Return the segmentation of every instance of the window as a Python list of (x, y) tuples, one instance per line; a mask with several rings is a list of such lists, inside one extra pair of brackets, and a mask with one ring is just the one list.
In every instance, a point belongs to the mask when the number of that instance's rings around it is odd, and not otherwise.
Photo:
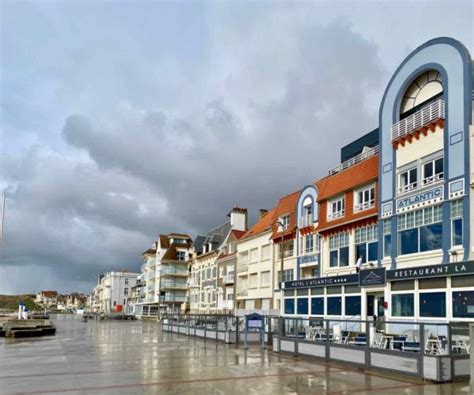
[(398, 215), (399, 247), (399, 254), (401, 255), (434, 250), (442, 248), (442, 206), (440, 206), (429, 207), (404, 214)]
[(451, 246), (457, 246), (462, 245), (463, 239), (463, 203), (462, 199), (451, 201), (451, 210), (450, 208), (451, 216), (451, 233), (452, 239)]
[[(288, 269), (283, 271), (283, 282), (292, 281), (293, 281), (293, 269)], [(278, 280), (280, 281), (280, 276), (281, 272), (279, 270), (278, 274), (279, 276)]]
[(177, 260), (182, 261), (186, 260), (186, 252), (184, 251), (178, 251), (176, 252), (177, 256)]
[(344, 216), (345, 212), (345, 197), (340, 197), (336, 199), (328, 202), (328, 220), (335, 219), (339, 218)]
[(217, 269), (215, 266), (212, 270), (212, 276), (214, 279), (217, 275)]
[(305, 253), (307, 253), (308, 254), (313, 252), (314, 244), (314, 236), (312, 235), (306, 235), (304, 239), (305, 239)]
[(284, 258), (285, 257), (292, 257), (294, 253), (293, 247), (294, 249), (294, 244), (293, 240), (289, 240), (291, 241), (286, 242), (282, 244), (281, 242), (279, 245), (279, 259), (281, 259), (281, 254), (283, 249)]
[(281, 217), (280, 216), (279, 220), (281, 223), (280, 228), (279, 226), (279, 231), (284, 231), (289, 229), (290, 223), (290, 215), (285, 215)]
[(261, 272), (260, 279), (261, 286), (269, 286), (270, 284), (271, 279), (270, 275), (270, 271), (264, 271), (266, 272)]
[(207, 270), (207, 279), (210, 279), (211, 277), (211, 270), (209, 267)]
[(294, 314), (295, 308), (295, 304), (294, 299), (285, 299), (284, 304), (284, 313), (287, 314)]
[(257, 286), (257, 273), (253, 273), (255, 274), (250, 274), (249, 279), (249, 288), (256, 288)]
[(433, 292), (429, 293), (419, 293), (419, 313), (420, 317), (446, 317), (446, 296), (445, 292)]
[(304, 206), (303, 209), (303, 217), (301, 218), (301, 222), (300, 226), (303, 227), (305, 227), (311, 225), (313, 222), (313, 207), (312, 203), (309, 204)]
[(311, 314), (314, 315), (324, 315), (324, 297), (315, 297), (311, 298)]
[(128, 296), (128, 289), (126, 286), (124, 289), (124, 296)]
[(423, 170), (422, 179), (422, 185), (428, 185), (436, 182), (443, 179), (444, 174), (443, 171), (443, 157), (441, 157), (422, 164), (422, 172)]
[(255, 249), (250, 250), (250, 263), (254, 263), (258, 261), (258, 248), (253, 248)]
[(302, 314), (307, 315), (308, 313), (308, 298), (298, 298), (297, 301), (297, 314)]
[(342, 301), (341, 303), (341, 298), (340, 296), (338, 297), (328, 297), (327, 300), (327, 310), (328, 308), (327, 314), (330, 315), (341, 315), (341, 309)]
[(386, 257), (390, 257), (391, 255), (392, 240), (391, 239), (391, 219), (386, 219), (384, 220), (383, 221), (383, 256)]
[(129, 280), (127, 277), (124, 281), (124, 284), (127, 285), (129, 284)]
[(398, 193), (403, 193), (408, 192), (417, 188), (417, 169), (416, 167), (409, 170), (404, 171), (399, 174), (399, 186)]
[(460, 292), (456, 291), (452, 293), (452, 301), (453, 317), (460, 318), (474, 318), (474, 291), (462, 291)]
[(377, 225), (365, 227), (363, 228), (359, 228), (355, 230), (356, 256), (356, 260), (362, 257), (362, 263), (364, 263), (372, 261), (376, 261), (378, 258)]
[(414, 294), (409, 293), (407, 294), (398, 294), (392, 295), (392, 317), (414, 317)]
[(346, 296), (345, 299), (345, 315), (348, 316), (353, 316), (360, 315), (361, 313), (361, 297), (359, 296)]
[(270, 245), (263, 245), (261, 251), (261, 259), (264, 260), (269, 259), (270, 257)]
[(375, 206), (375, 187), (376, 186), (372, 185), (359, 190), (355, 192), (354, 207), (354, 211), (360, 211), (365, 210), (371, 208)]
[(329, 237), (330, 263), (330, 267), (344, 267), (349, 265), (349, 232), (345, 232), (335, 235)]

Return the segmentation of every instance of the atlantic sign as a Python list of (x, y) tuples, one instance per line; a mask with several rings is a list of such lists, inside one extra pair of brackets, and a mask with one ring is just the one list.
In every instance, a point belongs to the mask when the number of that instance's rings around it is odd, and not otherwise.
[(411, 279), (435, 277), (441, 277), (474, 273), (474, 264), (473, 260), (468, 262), (441, 264), (428, 266), (394, 270), (387, 271), (387, 279), (390, 280)]
[(443, 199), (443, 186), (439, 186), (437, 187), (426, 191), (420, 192), (411, 196), (397, 200), (397, 210), (403, 209), (420, 204), (421, 203), (429, 201), (435, 199), (440, 200), (438, 199)]

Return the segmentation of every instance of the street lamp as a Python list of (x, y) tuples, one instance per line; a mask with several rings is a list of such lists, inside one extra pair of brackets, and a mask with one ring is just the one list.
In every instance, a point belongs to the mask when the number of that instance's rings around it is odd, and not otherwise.
[(284, 225), (282, 221), (279, 220), (274, 223), (279, 226), (280, 226), (282, 230), (281, 241), (280, 254), (281, 252), (280, 269), (280, 283), (279, 287), (280, 291), (282, 290), (282, 286), (284, 277), (284, 272), (283, 274), (284, 268), (284, 258), (283, 254), (284, 250)]

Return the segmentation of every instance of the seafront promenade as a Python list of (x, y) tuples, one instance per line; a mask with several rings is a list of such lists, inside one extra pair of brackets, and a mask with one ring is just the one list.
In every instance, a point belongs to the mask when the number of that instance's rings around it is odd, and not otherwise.
[(252, 345), (248, 351), (233, 346), (161, 331), (160, 326), (155, 322), (127, 321), (90, 321), (84, 324), (78, 316), (64, 315), (52, 319), (57, 328), (57, 336), (31, 339), (0, 339), (0, 394), (42, 394), (46, 393), (75, 394), (294, 394), (405, 394), (469, 394), (468, 382), (437, 385), (423, 382), (363, 373), (358, 370), (335, 364), (316, 363), (306, 359), (277, 354)]

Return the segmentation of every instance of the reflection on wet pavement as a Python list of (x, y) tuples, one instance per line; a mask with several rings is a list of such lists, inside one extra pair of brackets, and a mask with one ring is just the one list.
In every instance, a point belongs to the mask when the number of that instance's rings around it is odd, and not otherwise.
[(245, 351), (234, 346), (163, 332), (156, 322), (127, 321), (95, 322), (84, 323), (78, 317), (62, 315), (55, 321), (58, 331), (56, 337), (16, 340), (0, 339), (0, 394), (24, 393), (31, 394), (50, 393), (83, 394), (251, 394), (404, 394), (408, 395), (469, 394), (468, 382), (438, 385), (416, 381), (403, 380), (372, 374), (366, 374), (353, 367), (282, 355), (255, 347)]

